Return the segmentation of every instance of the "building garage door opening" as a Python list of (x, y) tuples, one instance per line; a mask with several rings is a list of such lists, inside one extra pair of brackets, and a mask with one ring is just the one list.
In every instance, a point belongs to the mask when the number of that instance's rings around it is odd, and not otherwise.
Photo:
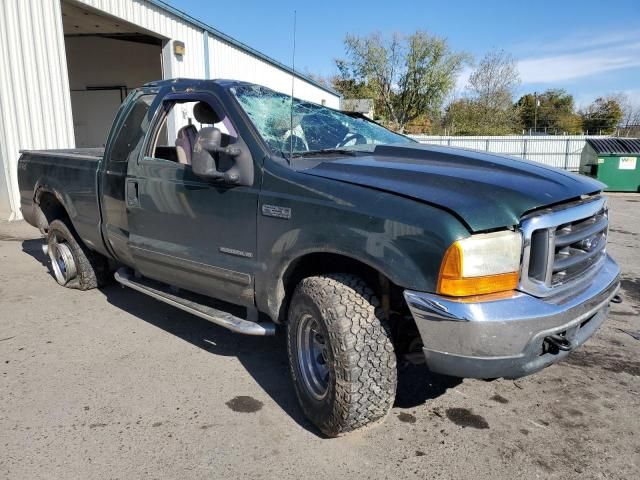
[(89, 147), (104, 146), (113, 120), (119, 107), (130, 91), (148, 82), (162, 78), (162, 39), (150, 35), (134, 25), (96, 12), (69, 2), (63, 1), (61, 6), (75, 139), (76, 147)]

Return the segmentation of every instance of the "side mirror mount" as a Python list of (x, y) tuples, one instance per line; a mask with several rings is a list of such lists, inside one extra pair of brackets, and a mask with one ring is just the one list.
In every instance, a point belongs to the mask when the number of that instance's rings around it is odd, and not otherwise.
[[(192, 156), (192, 167), (194, 174), (206, 178), (231, 184), (237, 184), (241, 183), (241, 168), (239, 168), (237, 159), (244, 156), (243, 147), (237, 144), (222, 147), (222, 133), (218, 128), (212, 127), (205, 127), (200, 130), (197, 135)], [(220, 166), (224, 163), (232, 163), (229, 168), (222, 170)]]

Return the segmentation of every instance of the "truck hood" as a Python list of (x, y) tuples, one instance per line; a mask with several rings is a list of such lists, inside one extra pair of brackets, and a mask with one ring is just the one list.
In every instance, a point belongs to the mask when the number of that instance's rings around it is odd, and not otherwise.
[(409, 146), (385, 145), (376, 147), (372, 152), (351, 157), (335, 157), (301, 170), (302, 173), (367, 187), (416, 199), (450, 211), (460, 217), (474, 232), (516, 225), (523, 214), (529, 211), (597, 192), (604, 188), (604, 184), (589, 178), (528, 161), (513, 159), (509, 157), (462, 149), (423, 145)]

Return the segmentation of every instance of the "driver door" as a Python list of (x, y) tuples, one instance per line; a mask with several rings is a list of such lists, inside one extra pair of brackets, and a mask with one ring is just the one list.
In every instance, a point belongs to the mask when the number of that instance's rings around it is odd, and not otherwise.
[[(217, 115), (215, 126), (226, 132), (231, 143), (238, 140), (236, 130), (216, 99), (211, 94), (187, 93), (167, 96), (161, 106), (148, 136), (145, 154), (128, 172), (126, 189), (127, 209), (130, 229), (129, 246), (136, 269), (143, 275), (175, 286), (250, 307), (254, 303), (253, 281), (256, 268), (256, 222), (258, 195), (258, 168), (250, 186), (232, 185), (203, 179), (194, 174), (192, 167), (183, 154), (179, 155), (179, 148), (186, 149), (184, 138), (171, 133), (171, 118), (175, 119), (176, 131), (199, 130), (215, 120), (194, 117), (194, 104), (204, 101)], [(186, 129), (179, 127), (192, 125)]]

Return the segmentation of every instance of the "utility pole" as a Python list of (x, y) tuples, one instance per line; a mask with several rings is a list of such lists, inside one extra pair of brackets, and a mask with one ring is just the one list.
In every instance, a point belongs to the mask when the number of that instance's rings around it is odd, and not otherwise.
[(534, 133), (537, 133), (537, 113), (538, 105), (537, 92), (534, 92)]

